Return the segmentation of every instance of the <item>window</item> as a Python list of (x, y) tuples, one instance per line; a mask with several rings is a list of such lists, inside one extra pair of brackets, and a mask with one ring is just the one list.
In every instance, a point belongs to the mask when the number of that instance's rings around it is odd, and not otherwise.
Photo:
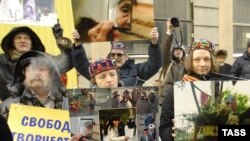
[(250, 41), (250, 20), (249, 15), (250, 11), (249, 6), (250, 8), (250, 1), (248, 0), (233, 0), (233, 37), (234, 53), (241, 53), (245, 51), (246, 51), (247, 42)]

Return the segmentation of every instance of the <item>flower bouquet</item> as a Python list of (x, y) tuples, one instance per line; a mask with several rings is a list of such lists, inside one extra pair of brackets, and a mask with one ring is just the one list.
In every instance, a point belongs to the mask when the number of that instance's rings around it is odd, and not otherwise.
[(71, 101), (69, 105), (70, 105), (70, 110), (74, 112), (79, 112), (81, 107), (81, 101), (78, 99), (76, 100)]

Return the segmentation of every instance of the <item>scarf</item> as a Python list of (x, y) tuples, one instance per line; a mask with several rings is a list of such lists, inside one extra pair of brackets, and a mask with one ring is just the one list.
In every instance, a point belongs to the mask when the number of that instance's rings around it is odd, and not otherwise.
[(23, 54), (17, 52), (16, 50), (12, 50), (10, 51), (11, 59), (11, 60), (15, 60), (19, 58), (21, 58), (19, 57)]
[(182, 80), (185, 81), (198, 81), (200, 79), (195, 78), (195, 77), (185, 74), (184, 73)]

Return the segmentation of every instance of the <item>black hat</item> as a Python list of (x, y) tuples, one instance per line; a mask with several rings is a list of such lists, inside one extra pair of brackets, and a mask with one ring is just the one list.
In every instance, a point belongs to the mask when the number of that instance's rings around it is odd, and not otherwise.
[(221, 56), (225, 56), (226, 58), (228, 53), (227, 50), (221, 49), (217, 51), (216, 50), (215, 55), (216, 57)]
[(14, 49), (13, 44), (13, 40), (15, 35), (17, 35), (17, 34), (22, 32), (27, 33), (30, 37), (32, 42), (32, 46), (31, 50), (36, 51), (38, 51), (45, 52), (45, 48), (37, 34), (30, 28), (26, 26), (22, 26), (20, 27), (16, 27), (11, 30), (2, 40), (1, 45), (2, 49), (5, 53), (7, 56), (9, 60), (10, 58), (10, 50), (11, 48)]
[(23, 70), (30, 64), (31, 60), (35, 58), (40, 56), (41, 57), (45, 57), (46, 55), (45, 53), (37, 51), (30, 51), (26, 53), (25, 53), (20, 57), (15, 66), (14, 71), (14, 78), (11, 85), (13, 85), (18, 82), (18, 83), (22, 82), (25, 78), (24, 73), (23, 75)]
[[(29, 51), (20, 56), (20, 57), (15, 66), (14, 71), (14, 77), (11, 84), (10, 83), (10, 87), (14, 87), (17, 85), (15, 84), (20, 84), (24, 82), (25, 77), (24, 73), (23, 73), (26, 67), (30, 65), (35, 58), (36, 60), (34, 61), (39, 61), (35, 63), (41, 63), (48, 66), (51, 73), (53, 83), (53, 87), (55, 86), (56, 89), (54, 90), (58, 90), (64, 97), (66, 93), (66, 92), (64, 87), (60, 78), (60, 74), (56, 64), (55, 63), (50, 56), (42, 52), (36, 51)], [(19, 94), (21, 94), (20, 92)]]

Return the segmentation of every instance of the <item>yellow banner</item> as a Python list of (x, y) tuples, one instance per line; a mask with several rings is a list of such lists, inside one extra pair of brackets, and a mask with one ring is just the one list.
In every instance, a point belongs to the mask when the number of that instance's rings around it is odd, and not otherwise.
[(10, 108), (8, 123), (10, 127), (14, 141), (18, 141), (22, 140), (29, 141), (42, 141), (46, 140), (51, 141), (69, 141), (70, 139), (70, 134), (69, 115), (69, 111), (65, 110), (61, 110), (53, 109), (38, 107), (24, 105), (18, 104), (12, 104)]

